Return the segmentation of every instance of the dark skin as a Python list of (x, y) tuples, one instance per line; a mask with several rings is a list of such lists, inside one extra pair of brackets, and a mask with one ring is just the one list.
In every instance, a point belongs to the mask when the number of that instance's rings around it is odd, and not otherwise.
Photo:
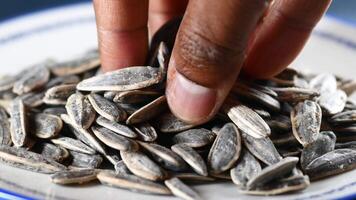
[(303, 47), (313, 29), (330, 5), (331, 0), (277, 0), (273, 1), (261, 0), (189, 0), (129, 0), (94, 0), (102, 67), (104, 71), (108, 71), (135, 65), (143, 65), (147, 54), (148, 44), (148, 32), (152, 35), (163, 24), (174, 17), (184, 15), (175, 43), (169, 64), (166, 94), (170, 108), (175, 115), (185, 121), (198, 124), (206, 122), (216, 114), (237, 78), (240, 72), (253, 78), (267, 78), (279, 73), (296, 57)]

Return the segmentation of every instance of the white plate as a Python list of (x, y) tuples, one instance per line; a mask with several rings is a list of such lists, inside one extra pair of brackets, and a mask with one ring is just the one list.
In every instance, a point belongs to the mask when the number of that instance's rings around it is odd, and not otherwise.
[[(87, 3), (58, 8), (20, 17), (0, 24), (0, 74), (14, 73), (22, 68), (41, 61), (48, 57), (58, 60), (64, 60), (79, 54), (89, 49), (96, 48), (97, 44), (94, 16), (92, 5)], [(317, 27), (303, 51), (292, 65), (294, 67), (309, 69), (316, 72), (330, 72), (350, 78), (356, 78), (356, 28), (329, 17), (324, 17)], [(12, 194), (22, 194), (16, 199), (28, 199), (28, 197), (42, 199), (92, 199), (149, 200), (153, 199), (162, 200), (170, 200), (174, 197), (148, 195), (102, 186), (98, 184), (70, 187), (61, 186), (50, 183), (49, 176), (30, 172), (3, 165), (0, 166), (0, 198), (15, 199)], [(271, 197), (245, 196), (238, 193), (234, 185), (229, 183), (207, 184), (193, 187), (206, 199), (222, 199), (226, 200), (247, 199), (296, 199), (300, 200), (309, 199), (350, 199), (356, 196), (356, 170), (320, 181), (315, 182), (308, 188), (302, 192)]]

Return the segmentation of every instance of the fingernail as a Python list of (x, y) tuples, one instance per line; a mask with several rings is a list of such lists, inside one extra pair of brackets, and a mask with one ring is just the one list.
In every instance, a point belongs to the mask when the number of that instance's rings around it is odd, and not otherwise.
[(167, 96), (169, 105), (173, 113), (178, 117), (185, 121), (193, 123), (198, 123), (203, 121), (210, 117), (214, 109), (216, 103), (217, 95), (216, 90), (199, 85), (189, 80), (182, 75), (176, 71), (174, 79), (169, 83), (171, 84), (168, 89)]

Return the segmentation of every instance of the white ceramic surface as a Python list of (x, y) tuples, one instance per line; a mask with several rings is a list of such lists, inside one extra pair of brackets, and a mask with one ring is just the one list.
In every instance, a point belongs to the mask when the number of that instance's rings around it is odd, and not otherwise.
[[(97, 43), (93, 10), (92, 4), (77, 4), (77, 5), (58, 8), (25, 16), (0, 24), (0, 74), (14, 73), (22, 68), (38, 62), (48, 57), (58, 60), (64, 60), (96, 47)], [(308, 43), (300, 55), (291, 66), (317, 72), (330, 72), (350, 78), (356, 78), (356, 27), (325, 16), (317, 27)], [(71, 187), (67, 186), (61, 186), (50, 183), (49, 176), (25, 171), (0, 164), (0, 198), (10, 199), (1, 189), (21, 194), (28, 197), (43, 199), (109, 199), (132, 200), (171, 200), (175, 197), (145, 195), (134, 192), (102, 186), (98, 184)], [(200, 185), (193, 187), (207, 200), (265, 199), (296, 199), (300, 200), (309, 199), (337, 199), (356, 194), (356, 170), (344, 174), (313, 183), (310, 187), (302, 192), (271, 197), (245, 196), (238, 193), (233, 184), (225, 183)]]

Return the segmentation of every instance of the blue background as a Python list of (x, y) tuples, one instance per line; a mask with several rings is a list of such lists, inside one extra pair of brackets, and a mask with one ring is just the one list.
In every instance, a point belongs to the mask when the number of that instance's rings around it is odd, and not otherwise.
[[(0, 22), (27, 13), (45, 9), (62, 5), (66, 5), (81, 2), (88, 2), (91, 0), (1, 0), (0, 5)], [(328, 12), (328, 14), (341, 18), (345, 20), (356, 24), (356, 0), (334, 0)]]

